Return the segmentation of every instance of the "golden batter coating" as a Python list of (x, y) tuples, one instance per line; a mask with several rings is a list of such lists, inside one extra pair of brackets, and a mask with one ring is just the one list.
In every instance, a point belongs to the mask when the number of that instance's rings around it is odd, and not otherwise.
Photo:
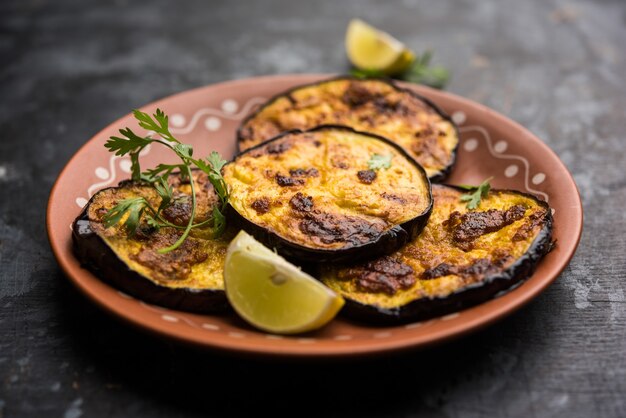
[[(178, 288), (197, 289), (223, 289), (223, 274), (224, 260), (228, 244), (233, 234), (228, 232), (218, 239), (208, 239), (209, 231), (195, 228), (179, 248), (164, 254), (159, 253), (158, 249), (172, 245), (183, 232), (177, 228), (163, 227), (157, 231), (149, 226), (143, 219), (134, 237), (129, 237), (121, 224), (105, 228), (103, 222), (103, 216), (121, 200), (136, 197), (145, 197), (155, 209), (160, 203), (160, 198), (154, 188), (145, 184), (128, 181), (117, 187), (102, 190), (95, 195), (90, 202), (87, 212), (90, 227), (129, 268), (152, 282), (174, 289)], [(178, 175), (170, 175), (169, 182), (174, 190), (175, 202), (162, 212), (164, 217), (176, 225), (187, 225), (191, 212), (191, 188), (189, 181), (183, 182)], [(205, 173), (194, 171), (197, 202), (195, 223), (210, 218), (213, 207), (217, 202), (217, 196)]]
[(459, 197), (465, 192), (447, 186), (433, 185), (434, 207), (426, 227), (418, 237), (393, 254), (379, 259), (340, 269), (327, 268), (323, 271), (322, 282), (346, 298), (364, 305), (370, 305), (385, 309), (401, 308), (410, 303), (422, 300), (445, 298), (453, 294), (479, 285), (486, 279), (503, 273), (523, 257), (544, 228), (550, 228), (551, 217), (548, 205), (520, 192), (492, 190), (476, 210), (469, 210)]
[[(245, 219), (285, 240), (308, 248), (333, 251), (356, 247), (373, 242), (392, 229), (428, 215), (431, 205), (430, 186), (423, 170), (397, 146), (381, 138), (356, 132), (347, 128), (327, 127), (301, 133), (290, 133), (243, 153), (224, 167), (223, 176), (231, 188), (230, 205)], [(371, 159), (382, 158), (390, 164), (372, 168)]]
[(270, 101), (243, 123), (238, 132), (239, 149), (244, 150), (263, 142), (285, 131), (295, 129), (304, 130), (325, 124), (344, 125), (360, 131), (373, 133), (387, 138), (401, 146), (424, 167), (429, 177), (433, 179), (442, 179), (454, 162), (456, 148), (459, 140), (455, 125), (435, 107), (410, 91), (399, 88), (389, 82), (381, 80), (362, 80), (347, 78), (339, 78), (300, 87), (278, 96)]

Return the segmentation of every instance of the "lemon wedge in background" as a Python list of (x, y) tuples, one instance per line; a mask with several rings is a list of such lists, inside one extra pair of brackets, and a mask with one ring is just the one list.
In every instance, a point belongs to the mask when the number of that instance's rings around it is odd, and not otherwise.
[(272, 333), (289, 334), (304, 332), (319, 328), (332, 320), (344, 304), (343, 298), (306, 273), (257, 241), (245, 231), (241, 231), (229, 245), (225, 262), (224, 279), (227, 298), (235, 310), (242, 318), (255, 327)]
[(354, 19), (350, 21), (347, 29), (345, 42), (347, 55), (351, 63), (359, 69), (379, 71), (387, 75), (391, 75), (400, 73), (404, 71), (412, 64), (415, 59), (415, 54), (402, 43), (390, 35), (384, 32), (379, 30), (359, 19)]

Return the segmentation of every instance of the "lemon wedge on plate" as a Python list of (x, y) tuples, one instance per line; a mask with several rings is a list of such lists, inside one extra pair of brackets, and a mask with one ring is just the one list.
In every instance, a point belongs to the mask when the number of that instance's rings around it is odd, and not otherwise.
[(350, 21), (347, 29), (345, 42), (346, 46), (346, 51), (349, 59), (354, 66), (362, 70), (371, 70), (380, 71), (388, 75), (396, 74), (404, 71), (412, 64), (415, 59), (415, 54), (401, 42), (387, 33), (381, 31), (359, 19), (354, 19)]
[(343, 298), (306, 273), (257, 241), (245, 231), (241, 231), (229, 245), (225, 261), (224, 280), (227, 298), (235, 310), (242, 318), (255, 327), (272, 333), (289, 334), (304, 332), (319, 328), (332, 320), (344, 304)]

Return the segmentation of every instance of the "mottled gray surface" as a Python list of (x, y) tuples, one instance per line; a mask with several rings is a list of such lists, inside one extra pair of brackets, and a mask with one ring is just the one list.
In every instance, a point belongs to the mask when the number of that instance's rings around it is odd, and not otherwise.
[[(135, 2), (4, 0), (0, 4), (0, 346), (0, 417), (189, 416), (234, 416), (261, 410), (288, 415), (420, 416), (437, 417), (626, 417), (626, 244), (626, 186), (623, 151), (626, 141), (626, 4), (622, 1), (449, 1), (356, 2), (237, 1)], [(416, 49), (434, 48), (436, 61), (454, 69), (454, 78), (448, 90), (489, 105), (525, 125), (557, 152), (575, 176), (583, 196), (586, 218), (582, 243), (571, 264), (555, 284), (522, 311), (482, 332), (434, 349), (366, 361), (331, 363), (269, 362), (232, 358), (172, 345), (128, 328), (91, 305), (68, 284), (51, 255), (45, 235), (44, 212), (50, 187), (67, 159), (95, 132), (130, 109), (175, 92), (223, 80), (270, 73), (343, 71), (346, 67), (342, 43), (345, 26), (356, 15), (391, 31)]]

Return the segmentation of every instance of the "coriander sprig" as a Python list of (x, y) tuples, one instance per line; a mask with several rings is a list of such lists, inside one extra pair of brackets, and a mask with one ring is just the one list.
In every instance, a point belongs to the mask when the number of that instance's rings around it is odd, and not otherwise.
[[(417, 57), (413, 63), (409, 67), (409, 68), (400, 74), (394, 75), (394, 78), (401, 80), (425, 85), (439, 89), (444, 89), (450, 78), (450, 74), (449, 70), (442, 66), (431, 66), (430, 63), (433, 53), (431, 50), (427, 50), (422, 55)], [(382, 78), (387, 77), (385, 73), (379, 70), (353, 68), (349, 73), (358, 78)]]
[(468, 185), (458, 185), (457, 187), (472, 192), (465, 194), (461, 195), (460, 200), (464, 202), (468, 202), (466, 206), (471, 210), (476, 209), (480, 205), (481, 199), (487, 197), (488, 194), (491, 188), (490, 182), (494, 177), (490, 177), (485, 180), (478, 186)]
[[(146, 182), (153, 187), (161, 199), (159, 207), (155, 208), (144, 197), (136, 197), (122, 200), (114, 207), (106, 213), (103, 219), (105, 227), (110, 227), (123, 221), (123, 225), (131, 237), (135, 234), (143, 215), (149, 225), (154, 228), (169, 227), (184, 230), (178, 240), (170, 246), (159, 250), (160, 253), (166, 253), (180, 247), (193, 228), (205, 227), (212, 223), (215, 237), (221, 235), (226, 225), (224, 213), (229, 197), (228, 188), (221, 174), (221, 169), (226, 163), (216, 151), (212, 152), (207, 159), (193, 159), (193, 149), (191, 145), (181, 143), (169, 130), (168, 116), (159, 108), (153, 115), (137, 110), (132, 112), (140, 127), (150, 131), (149, 136), (142, 137), (136, 134), (129, 128), (120, 129), (121, 136), (111, 136), (104, 146), (109, 150), (119, 156), (129, 155), (131, 162), (131, 172), (132, 180)], [(173, 171), (178, 171), (183, 180), (188, 179), (191, 186), (191, 215), (186, 227), (176, 225), (166, 220), (162, 215), (163, 210), (175, 202), (172, 188), (167, 179)], [(191, 168), (195, 167), (206, 173), (219, 198), (219, 204), (214, 207), (210, 218), (200, 223), (194, 223), (197, 205), (195, 186)], [(140, 166), (139, 155), (150, 144), (159, 144), (173, 151), (182, 162), (178, 164), (160, 164), (153, 168), (142, 172)], [(153, 133), (159, 138), (152, 138)]]
[(371, 170), (387, 169), (391, 167), (391, 161), (393, 157), (393, 154), (385, 155), (379, 154), (374, 152), (368, 161), (368, 168)]

